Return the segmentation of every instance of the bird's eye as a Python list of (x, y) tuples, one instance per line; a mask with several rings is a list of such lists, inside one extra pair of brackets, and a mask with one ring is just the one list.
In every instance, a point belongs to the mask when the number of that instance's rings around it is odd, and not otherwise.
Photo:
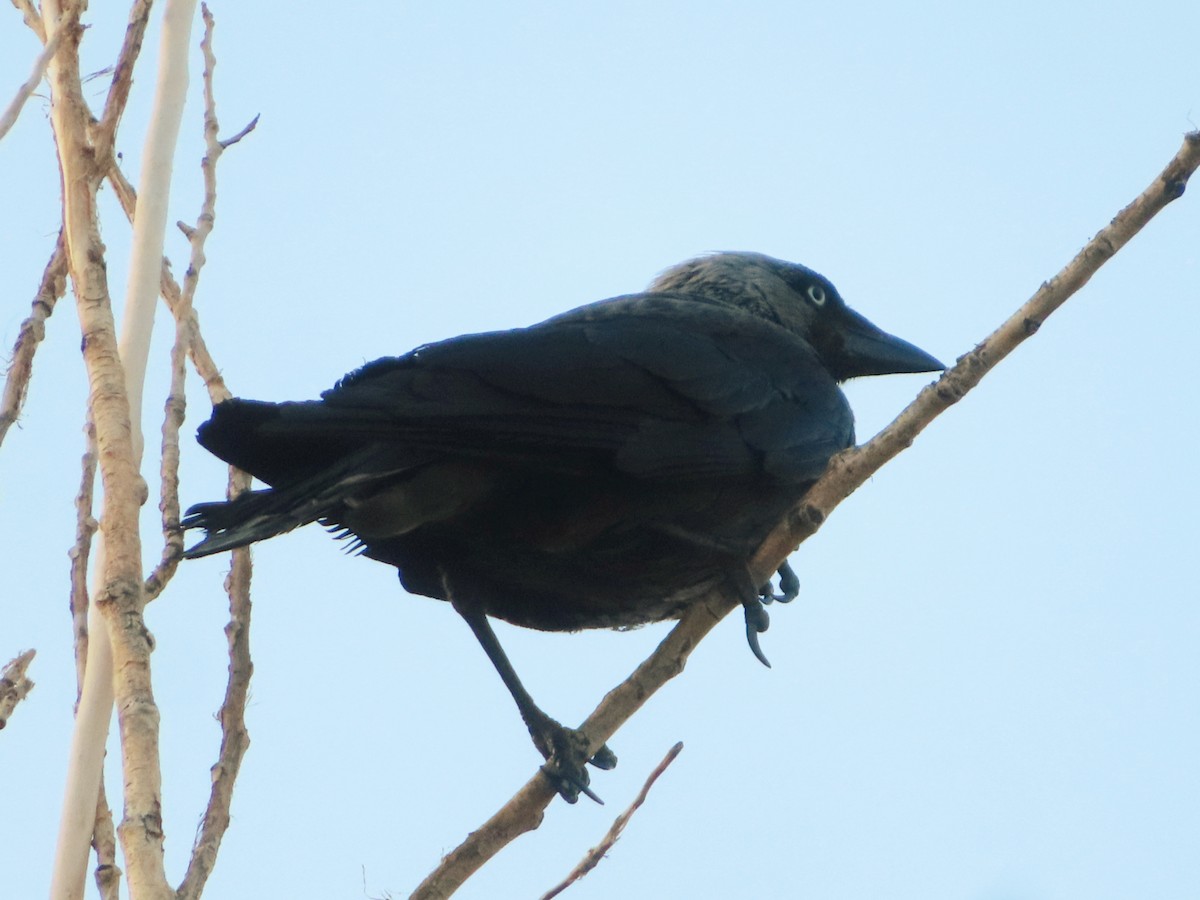
[(826, 294), (822, 287), (815, 285), (810, 285), (807, 289), (807, 297), (817, 306), (823, 306), (826, 300)]

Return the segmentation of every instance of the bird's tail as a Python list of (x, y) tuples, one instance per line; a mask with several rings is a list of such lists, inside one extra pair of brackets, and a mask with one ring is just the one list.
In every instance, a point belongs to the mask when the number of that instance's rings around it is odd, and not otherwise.
[(287, 496), (291, 492), (267, 489), (245, 493), (230, 501), (197, 504), (188, 509), (181, 523), (184, 529), (202, 528), (205, 532), (204, 538), (184, 552), (184, 558), (196, 558), (240, 547), (281, 534), (321, 517), (322, 511), (310, 516), (304, 510), (306, 503), (291, 502), (297, 499)]
[(189, 509), (181, 523), (185, 529), (203, 528), (207, 535), (183, 554), (188, 558), (205, 556), (273, 537), (317, 520), (336, 525), (346, 500), (358, 491), (403, 469), (396, 452), (386, 453), (370, 440), (378, 431), (383, 416), (368, 410), (332, 408), (319, 401), (277, 404), (233, 398), (216, 406), (210, 419), (199, 428), (198, 441), (218, 457), (272, 486), (268, 489), (248, 492), (229, 501), (197, 504)]
[(202, 540), (185, 551), (184, 558), (196, 558), (240, 547), (285, 533), (316, 520), (335, 527), (348, 499), (363, 487), (395, 475), (396, 471), (374, 467), (376, 453), (373, 448), (364, 448), (319, 473), (285, 486), (247, 492), (229, 501), (197, 504), (188, 509), (181, 523), (184, 529), (200, 528), (207, 532)]

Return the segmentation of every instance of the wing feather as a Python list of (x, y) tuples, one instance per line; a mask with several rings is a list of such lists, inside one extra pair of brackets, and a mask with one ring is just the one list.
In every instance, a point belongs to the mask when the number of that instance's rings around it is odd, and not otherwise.
[(371, 458), (386, 472), (448, 458), (493, 461), (560, 471), (593, 472), (598, 465), (635, 477), (699, 479), (761, 474), (789, 481), (815, 478), (829, 456), (852, 441), (852, 418), (846, 401), (810, 346), (790, 332), (747, 313), (652, 295), (609, 300), (604, 310), (560, 317), (530, 328), (465, 336), (419, 348), (405, 356), (376, 361), (348, 376), (318, 402), (256, 405), (260, 420), (249, 430), (219, 411), (200, 436), (206, 447), (271, 483), (288, 480), (291, 469), (303, 478), (366, 445), (383, 445)]

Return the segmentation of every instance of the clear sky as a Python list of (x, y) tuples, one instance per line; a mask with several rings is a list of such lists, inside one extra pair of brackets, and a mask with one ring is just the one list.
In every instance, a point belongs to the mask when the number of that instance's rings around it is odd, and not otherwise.
[[(858, 311), (947, 361), (969, 350), (1146, 185), (1200, 121), (1200, 7), (1193, 2), (960, 4), (406, 3), (311, 7), (217, 2), (218, 105), (224, 135), (261, 113), (259, 129), (221, 160), (218, 217), (197, 302), (207, 341), (236, 394), (273, 400), (310, 398), (360, 363), (458, 333), (527, 324), (585, 302), (640, 289), (663, 267), (709, 249), (753, 249), (806, 264), (829, 276)], [(541, 831), (520, 839), (461, 891), (462, 898), (534, 897), (560, 879), (599, 838), (675, 740), (686, 746), (608, 859), (569, 894), (574, 897), (773, 897), (1012, 900), (1200, 897), (1200, 592), (1196, 585), (1198, 405), (1193, 394), (1200, 318), (1200, 198), (1190, 193), (1166, 211), (978, 389), (851, 498), (793, 559), (803, 590), (763, 637), (769, 672), (746, 649), (740, 617), (724, 622), (695, 653), (688, 669), (611, 741), (621, 766), (593, 780), (608, 806), (554, 804)], [(465, 625), (442, 603), (403, 595), (390, 568), (350, 556), (314, 527), (256, 549), (251, 744), (209, 896), (399, 897), (525, 782), (538, 762), (509, 699)], [(1, 867), (6, 897), (45, 895), (75, 692), (66, 591), (85, 386), (71, 299), (51, 319), (23, 420), (0, 449), (0, 659), (36, 646), (35, 690), (0, 736)], [(168, 868), (177, 884), (207, 793), (225, 674), (223, 558), (189, 563), (148, 614), (163, 730)], [(34, 98), (0, 148), (0, 347), (11, 347), (55, 238), (59, 188), (43, 96)], [(550, 636), (498, 627), (533, 696), (563, 721), (576, 722), (660, 640), (666, 628)], [(849, 385), (862, 438), (882, 427), (928, 379), (898, 375)], [(170, 219), (193, 220), (199, 207), (200, 68), (197, 58)], [(183, 468), (183, 504), (220, 497), (225, 471), (189, 439), (209, 405), (193, 378)], [(0, 16), (0, 102), (7, 103), (39, 49), (14, 10)], [(91, 72), (113, 63), (125, 12), (92, 6), (85, 46)], [(135, 177), (153, 78), (143, 64), (118, 146)], [(128, 230), (106, 191), (104, 235), (115, 294), (123, 295)], [(168, 319), (160, 316), (146, 406), (152, 447), (165, 388)], [(110, 797), (120, 793), (114, 741), (107, 770)], [(186, 267), (184, 241), (168, 238), (177, 273)], [(88, 82), (98, 109), (109, 77)]]

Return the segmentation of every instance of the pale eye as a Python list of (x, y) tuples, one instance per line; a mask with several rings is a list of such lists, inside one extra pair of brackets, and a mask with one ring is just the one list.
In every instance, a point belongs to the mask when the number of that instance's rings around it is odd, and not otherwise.
[(817, 306), (822, 306), (826, 301), (826, 294), (822, 287), (815, 285), (810, 285), (807, 289), (807, 297)]

